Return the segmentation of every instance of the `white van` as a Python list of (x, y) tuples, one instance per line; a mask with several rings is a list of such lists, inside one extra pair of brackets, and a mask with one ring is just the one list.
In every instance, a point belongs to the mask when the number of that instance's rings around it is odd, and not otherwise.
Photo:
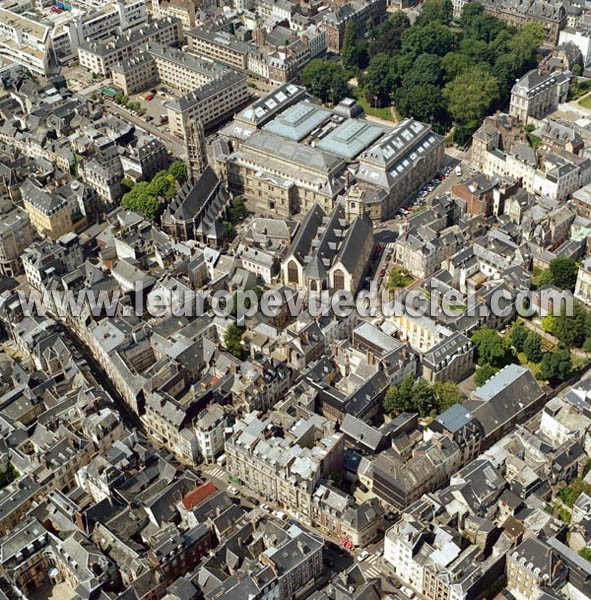
[(411, 599), (415, 597), (415, 592), (412, 590), (404, 586), (403, 586), (400, 588), (400, 592), (406, 596)]
[(457, 165), (455, 168), (455, 172), (456, 176), (461, 177), (462, 175), (462, 169), (460, 165)]
[(226, 457), (225, 453), (221, 455), (220, 455), (216, 461), (219, 466), (224, 466), (226, 462)]

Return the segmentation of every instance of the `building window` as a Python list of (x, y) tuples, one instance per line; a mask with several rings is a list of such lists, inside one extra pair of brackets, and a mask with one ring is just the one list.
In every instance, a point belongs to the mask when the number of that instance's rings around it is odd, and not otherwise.
[(336, 269), (338, 270), (335, 270), (333, 279), (334, 281), (334, 289), (339, 290), (344, 290), (345, 288), (345, 277), (344, 272), (340, 269)]
[(296, 264), (295, 261), (290, 261), (288, 265), (288, 283), (298, 283), (299, 281), (299, 272)]

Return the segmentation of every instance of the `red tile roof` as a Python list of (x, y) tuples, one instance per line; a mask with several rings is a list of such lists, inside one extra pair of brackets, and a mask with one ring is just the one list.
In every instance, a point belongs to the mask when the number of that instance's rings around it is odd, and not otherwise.
[(212, 482), (207, 482), (200, 485), (186, 495), (182, 500), (185, 509), (190, 510), (202, 502), (208, 497), (217, 491)]

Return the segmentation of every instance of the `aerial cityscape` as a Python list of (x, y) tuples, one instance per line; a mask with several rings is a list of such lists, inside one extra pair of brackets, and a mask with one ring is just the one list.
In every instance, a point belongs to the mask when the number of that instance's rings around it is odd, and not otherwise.
[(591, 600), (591, 1), (569, 0), (0, 0), (0, 600)]

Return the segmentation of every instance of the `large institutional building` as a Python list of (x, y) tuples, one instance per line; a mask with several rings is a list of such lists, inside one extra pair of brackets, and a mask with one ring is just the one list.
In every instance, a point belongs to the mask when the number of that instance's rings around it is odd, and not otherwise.
[(408, 118), (393, 128), (365, 120), (362, 109), (352, 99), (345, 99), (331, 111), (322, 107), (300, 87), (293, 84), (285, 84), (254, 103), (238, 114), (232, 123), (221, 131), (221, 141), (215, 145), (217, 167), (225, 173), (231, 191), (244, 196), (252, 210), (260, 214), (289, 218), (296, 214), (307, 212), (317, 204), (328, 214), (339, 200), (343, 200), (348, 220), (365, 215), (378, 222), (394, 214), (400, 206), (442, 167), (445, 141), (426, 124)]

